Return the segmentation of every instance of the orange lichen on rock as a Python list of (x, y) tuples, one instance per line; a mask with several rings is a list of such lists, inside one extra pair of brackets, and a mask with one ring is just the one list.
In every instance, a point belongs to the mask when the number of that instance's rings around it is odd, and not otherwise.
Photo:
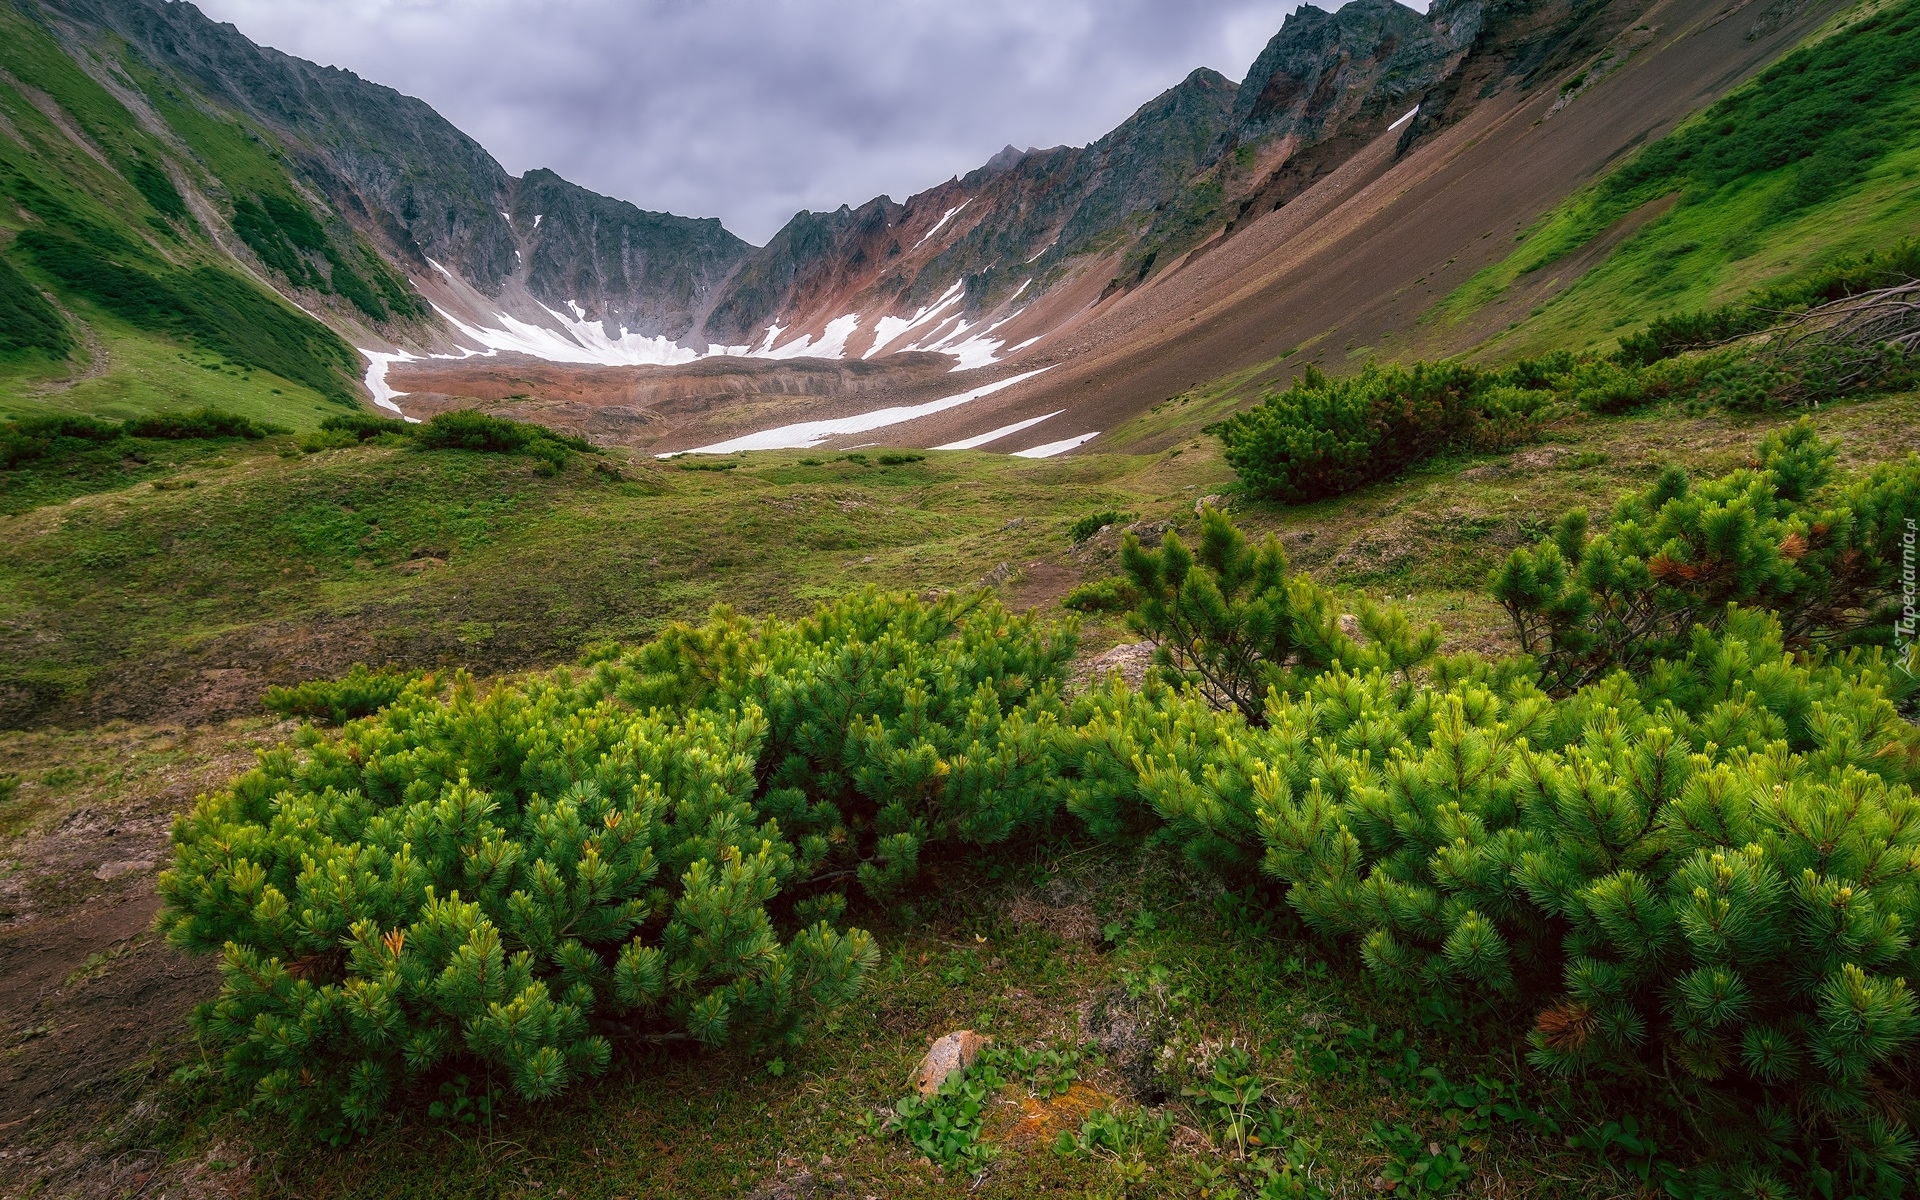
[(1090, 1113), (1116, 1103), (1115, 1097), (1085, 1083), (1075, 1082), (1064, 1094), (1047, 1097), (1024, 1094), (1003, 1109), (1005, 1115), (991, 1124), (985, 1133), (986, 1139), (1021, 1148), (1052, 1143), (1061, 1132), (1077, 1133)]

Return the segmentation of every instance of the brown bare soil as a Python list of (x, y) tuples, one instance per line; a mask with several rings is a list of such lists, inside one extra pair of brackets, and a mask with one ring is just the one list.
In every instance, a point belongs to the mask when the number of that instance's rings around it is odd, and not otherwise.
[[(448, 409), (471, 407), (576, 432), (600, 442), (666, 453), (792, 422), (840, 417), (898, 404), (918, 404), (965, 391), (1012, 371), (1011, 367), (954, 374), (949, 356), (917, 352), (891, 355), (879, 361), (711, 359), (679, 367), (588, 367), (553, 363), (516, 355), (448, 361), (428, 360), (393, 365), (388, 382), (408, 393), (400, 402), (409, 415), (424, 418)], [(848, 442), (871, 441), (872, 437), (849, 437)]]
[(0, 808), (0, 915), (0, 1196), (35, 1194), (116, 1196), (140, 1194), (162, 1164), (133, 1145), (111, 1146), (92, 1139), (98, 1130), (139, 1118), (137, 1098), (191, 1050), (187, 1014), (217, 991), (217, 965), (211, 957), (190, 958), (167, 947), (151, 926), (158, 904), (154, 878), (170, 859), (170, 821), (204, 791), (219, 786), (250, 765), (255, 748), (282, 740), (290, 727), (255, 721), (190, 729), (115, 725), (81, 732), (46, 730), (0, 737), (0, 772), (22, 776), (17, 793)]

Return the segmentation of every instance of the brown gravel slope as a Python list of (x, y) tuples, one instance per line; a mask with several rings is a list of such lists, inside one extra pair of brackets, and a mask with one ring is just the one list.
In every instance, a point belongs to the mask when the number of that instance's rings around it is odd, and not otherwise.
[[(1298, 199), (1129, 295), (1118, 297), (1044, 350), (1062, 365), (1005, 395), (893, 431), (901, 444), (932, 445), (1059, 409), (1067, 412), (1004, 444), (1005, 450), (1117, 425), (1158, 402), (1225, 375), (1252, 370), (1254, 385), (1311, 361), (1333, 366), (1368, 347), (1388, 354), (1458, 352), (1492, 332), (1471, 322), (1448, 330), (1423, 327), (1418, 320), (1431, 304), (1510, 251), (1519, 232), (1623, 155), (1668, 131), (1788, 50), (1838, 7), (1833, 2), (1807, 5), (1767, 33), (1753, 36), (1763, 4), (1705, 0), (1660, 0), (1639, 16), (1654, 36), (1621, 67), (1552, 115), (1559, 81), (1491, 97), (1457, 123), (1395, 161), (1396, 135), (1383, 136)], [(1553, 273), (1570, 285), (1580, 265)], [(1616, 228), (1598, 250), (1628, 232)], [(1119, 449), (1095, 440), (1088, 451)]]

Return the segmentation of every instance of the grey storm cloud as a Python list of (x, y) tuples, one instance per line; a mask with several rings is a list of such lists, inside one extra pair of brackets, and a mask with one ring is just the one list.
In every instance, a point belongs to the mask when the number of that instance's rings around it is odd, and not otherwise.
[(255, 41), (386, 84), (427, 101), (517, 173), (543, 165), (586, 187), (656, 210), (720, 218), (740, 236), (762, 243), (798, 209), (827, 210), (885, 193), (901, 198), (979, 165), (1004, 145), (1084, 144), (1201, 65), (1239, 79), (1297, 0), (386, 0), (197, 0), (210, 16), (233, 23)]

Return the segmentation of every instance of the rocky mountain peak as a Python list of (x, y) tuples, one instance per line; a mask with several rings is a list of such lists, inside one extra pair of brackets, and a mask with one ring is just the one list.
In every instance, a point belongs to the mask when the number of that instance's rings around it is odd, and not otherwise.
[(1426, 16), (1393, 0), (1354, 0), (1331, 12), (1306, 4), (1289, 15), (1253, 65), (1234, 102), (1235, 139), (1244, 145), (1290, 134), (1311, 142), (1357, 112), (1375, 115), (1430, 86), (1440, 76), (1450, 46)]

